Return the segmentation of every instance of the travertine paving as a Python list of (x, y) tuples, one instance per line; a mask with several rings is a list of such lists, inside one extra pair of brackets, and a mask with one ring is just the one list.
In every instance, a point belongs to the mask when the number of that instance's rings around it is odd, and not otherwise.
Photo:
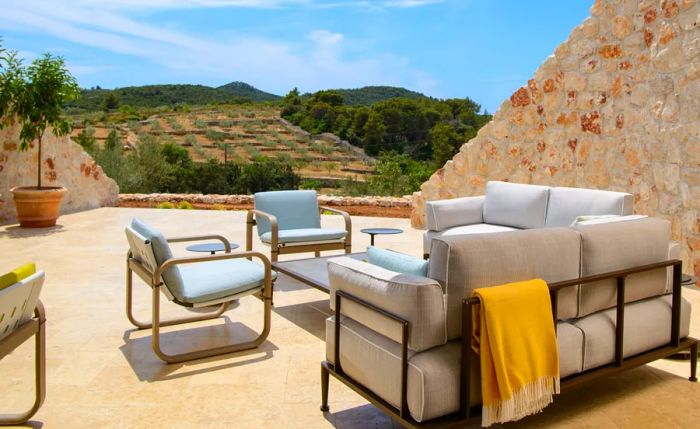
[[(56, 228), (30, 231), (11, 226), (0, 227), (3, 270), (31, 260), (48, 273), (42, 296), (48, 315), (47, 344), (48, 387), (46, 403), (33, 420), (34, 427), (57, 428), (303, 428), (390, 428), (399, 426), (339, 383), (331, 380), (330, 413), (320, 413), (320, 362), (324, 357), (324, 320), (330, 313), (327, 295), (284, 276), (277, 281), (271, 334), (261, 350), (168, 366), (155, 357), (150, 344), (150, 331), (136, 331), (127, 321), (124, 310), (124, 258), (127, 246), (122, 229), (135, 215), (159, 228), (167, 235), (219, 233), (242, 245), (245, 237), (245, 212), (189, 211), (105, 208), (63, 216)], [(687, 382), (688, 362), (662, 361), (561, 395), (544, 413), (509, 426), (514, 427), (690, 427), (700, 421), (700, 384)], [(174, 334), (172, 328), (165, 328), (164, 347), (171, 351), (212, 344), (222, 344), (226, 336), (249, 336), (262, 325), (260, 300), (246, 297), (221, 320), (193, 324)], [(0, 413), (29, 406), (32, 399), (33, 346), (28, 343), (0, 362)], [(407, 219), (353, 217), (354, 249), (359, 250), (369, 244), (369, 237), (358, 230), (373, 226), (404, 228), (405, 234), (377, 237), (377, 244), (418, 256), (421, 252), (421, 231), (411, 229)], [(137, 315), (148, 318), (150, 299), (148, 287), (136, 283)], [(683, 290), (696, 306), (690, 333), (700, 337), (700, 292)], [(342, 227), (342, 219), (324, 215), (324, 225)], [(186, 311), (166, 302), (163, 312), (168, 316)], [(182, 244), (176, 248), (176, 254), (187, 255)]]

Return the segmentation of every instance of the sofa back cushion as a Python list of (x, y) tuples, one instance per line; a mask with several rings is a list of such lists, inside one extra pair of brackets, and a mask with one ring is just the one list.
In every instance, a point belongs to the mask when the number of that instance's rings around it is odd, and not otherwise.
[(426, 226), (428, 230), (437, 231), (442, 231), (455, 226), (478, 224), (483, 223), (483, 210), (484, 196), (477, 196), (473, 197), (466, 197), (444, 200), (430, 201), (426, 202)]
[(576, 188), (556, 187), (550, 189), (545, 226), (550, 227), (563, 227), (570, 226), (578, 216), (593, 215), (616, 215), (623, 216), (632, 214), (633, 204), (632, 195), (627, 193)]
[[(581, 272), (582, 276), (587, 276), (636, 267), (668, 260), (668, 248), (671, 237), (671, 227), (668, 221), (656, 218), (644, 218), (629, 221), (576, 226), (572, 228), (580, 232), (582, 257)], [(579, 286), (579, 318), (598, 311), (614, 307), (616, 302), (616, 279), (602, 281)], [(630, 302), (664, 294), (667, 283), (667, 268), (630, 275), (626, 278), (625, 301)]]
[[(433, 239), (432, 244), (428, 275), (442, 284), (446, 294), (447, 327), (448, 339), (461, 337), (462, 299), (469, 297), (475, 288), (488, 287), (540, 277), (549, 283), (577, 278), (580, 271), (580, 262), (581, 240), (579, 232), (569, 228), (547, 228), (541, 229), (450, 237), (440, 237)], [(577, 313), (577, 300), (578, 286), (559, 291), (558, 318), (563, 319), (574, 317)]]
[(545, 224), (550, 187), (495, 181), (491, 181), (487, 183), (483, 211), (484, 223), (508, 226), (524, 229), (543, 228)]

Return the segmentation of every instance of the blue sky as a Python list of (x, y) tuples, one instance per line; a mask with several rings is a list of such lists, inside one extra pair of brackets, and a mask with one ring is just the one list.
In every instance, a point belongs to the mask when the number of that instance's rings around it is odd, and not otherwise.
[(488, 0), (176, 0), (2, 0), (0, 31), (5, 47), (16, 50), (29, 60), (46, 51), (63, 56), (82, 87), (113, 87), (167, 83), (193, 83), (217, 86), (233, 81), (244, 81), (268, 92), (283, 94), (296, 85), (303, 93), (330, 88), (346, 88), (374, 85), (403, 86), (439, 98), (470, 97), (492, 112), (516, 89), (530, 78), (538, 66), (587, 14), (592, 1)]

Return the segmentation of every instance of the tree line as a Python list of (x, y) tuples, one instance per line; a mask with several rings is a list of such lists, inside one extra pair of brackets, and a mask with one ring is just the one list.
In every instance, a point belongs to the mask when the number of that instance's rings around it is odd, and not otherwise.
[(461, 145), (476, 135), (477, 131), (492, 118), (487, 112), (481, 113), (481, 106), (469, 98), (440, 100), (431, 98), (394, 98), (377, 102), (369, 106), (350, 106), (346, 104), (342, 93), (334, 90), (319, 91), (308, 97), (302, 97), (295, 87), (282, 100), (282, 117), (313, 134), (328, 132), (332, 133), (356, 146), (362, 147), (368, 155), (373, 156), (390, 152), (407, 155), (415, 160), (432, 162), (434, 168), (440, 167), (458, 151)]

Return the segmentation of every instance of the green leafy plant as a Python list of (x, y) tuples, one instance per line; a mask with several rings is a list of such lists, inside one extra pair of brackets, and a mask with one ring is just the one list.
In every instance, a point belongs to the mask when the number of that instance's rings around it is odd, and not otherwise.
[(10, 125), (8, 121), (16, 120), (20, 127), (20, 150), (28, 150), (33, 142), (37, 141), (38, 157), (37, 189), (42, 189), (42, 140), (48, 127), (52, 127), (53, 134), (57, 136), (67, 135), (71, 130), (71, 123), (63, 114), (62, 107), (65, 103), (77, 99), (80, 93), (77, 83), (68, 70), (62, 57), (57, 57), (47, 53), (32, 62), (28, 67), (24, 67), (16, 52), (9, 52), (0, 59), (0, 117), (7, 118), (0, 123), (0, 128)]
[(193, 209), (193, 208), (192, 204), (187, 201), (180, 201), (177, 205), (177, 209), (185, 210), (189, 210)]
[(156, 205), (157, 210), (158, 209), (173, 209), (176, 207), (170, 202), (163, 202)]

